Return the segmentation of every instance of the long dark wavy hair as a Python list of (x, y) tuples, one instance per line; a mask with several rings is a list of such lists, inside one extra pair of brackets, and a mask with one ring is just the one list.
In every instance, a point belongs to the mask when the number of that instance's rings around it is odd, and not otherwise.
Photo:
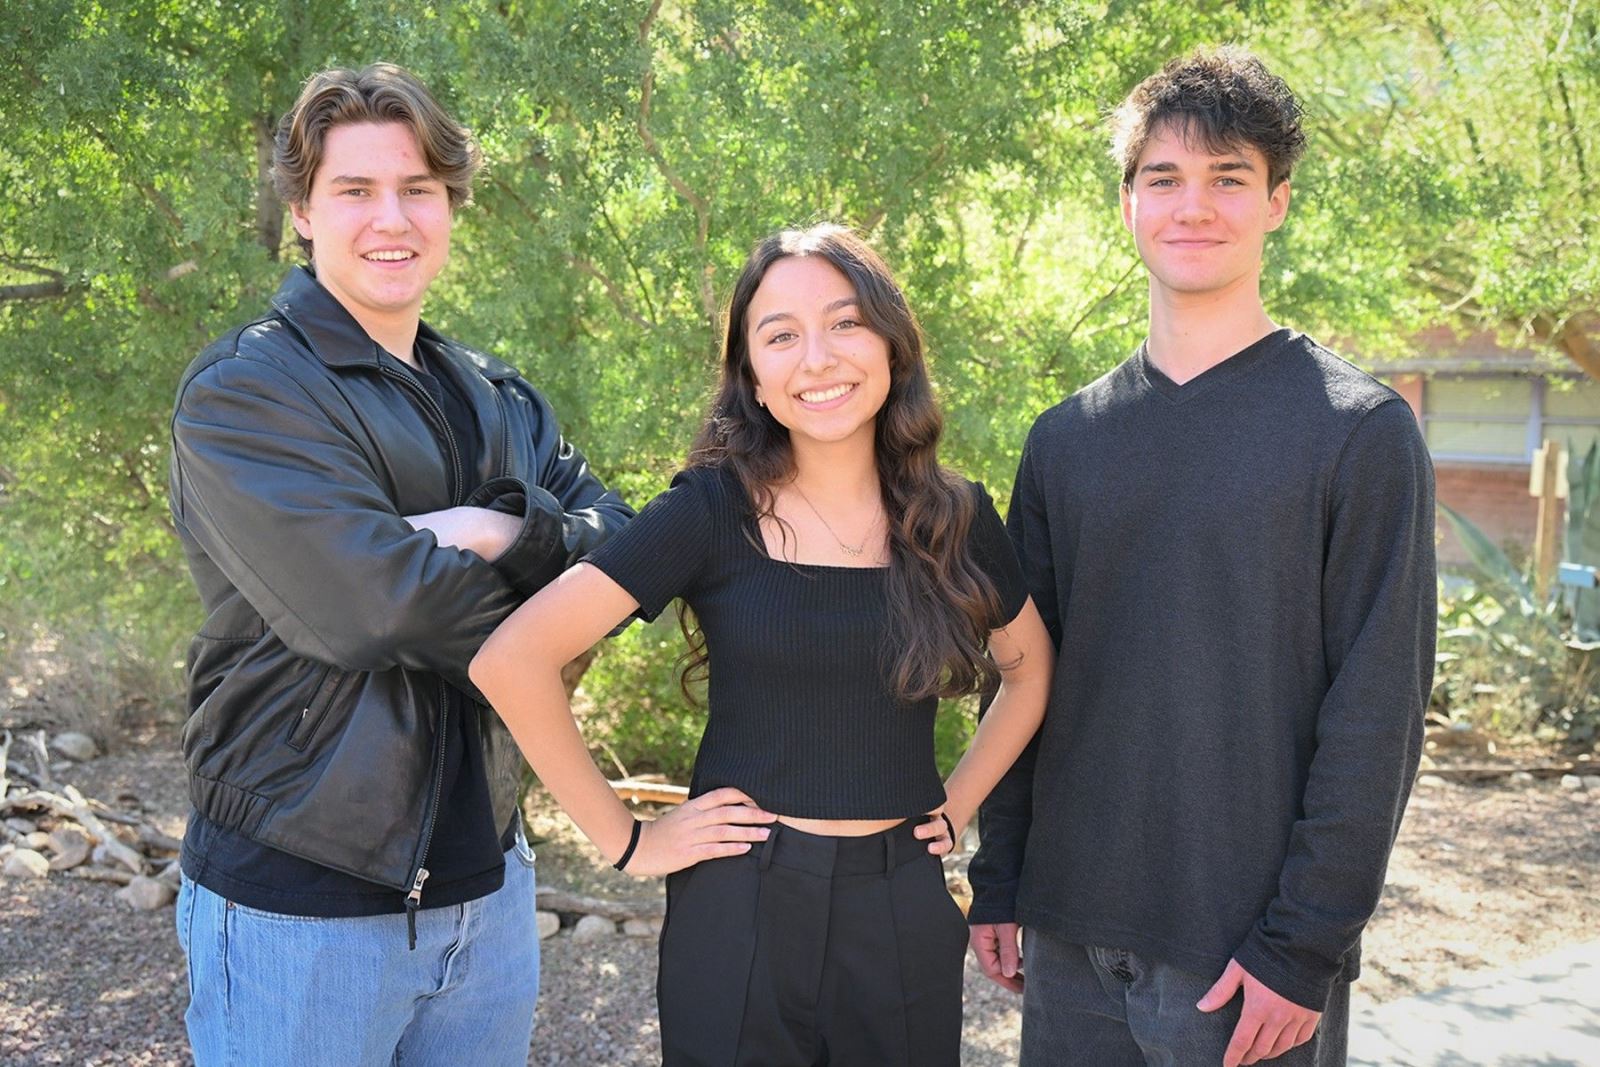
[[(775, 516), (775, 491), (796, 474), (788, 430), (757, 403), (748, 342), (748, 308), (770, 265), (787, 256), (820, 256), (840, 271), (854, 287), (862, 324), (888, 342), (891, 384), (875, 424), (876, 464), (888, 526), (887, 631), (884, 654), (892, 689), (905, 701), (963, 695), (996, 682), (999, 673), (986, 648), (988, 633), (999, 613), (998, 593), (971, 553), (968, 535), (975, 517), (976, 497), (964, 480), (939, 465), (936, 448), (944, 428), (924, 359), (921, 329), (884, 260), (850, 229), (826, 222), (803, 229), (784, 229), (763, 239), (752, 250), (735, 285), (726, 316), (719, 385), (709, 413), (687, 459), (690, 467), (721, 467), (736, 475), (755, 511), (747, 533), (759, 539), (759, 519)], [(682, 681), (687, 694), (690, 680), (704, 675), (709, 659), (702, 632), (680, 601), (679, 620), (690, 646)]]

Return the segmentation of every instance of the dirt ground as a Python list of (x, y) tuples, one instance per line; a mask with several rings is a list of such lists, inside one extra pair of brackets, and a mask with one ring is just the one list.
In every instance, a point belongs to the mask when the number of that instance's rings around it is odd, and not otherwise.
[[(1485, 784), (1428, 784), (1416, 789), (1391, 866), (1385, 896), (1365, 938), (1365, 969), (1357, 996), (1379, 1002), (1448, 984), (1472, 970), (1511, 964), (1599, 936), (1600, 790), (1564, 789), (1553, 779), (1518, 785), (1501, 779)], [(172, 931), (173, 909), (137, 914), (113, 899), (114, 886), (75, 882), (53, 875), (45, 880), (0, 879), (0, 1064), (174, 1064), (189, 1060), (182, 1022), (187, 974)], [(634, 1065), (660, 1062), (653, 1006), (654, 942), (621, 936), (582, 943), (565, 930), (543, 943), (543, 969), (533, 1065)], [(141, 811), (167, 833), (180, 834), (187, 805), (175, 734), (167, 729), (149, 734), (62, 775), (84, 793), (126, 811)], [(633, 897), (658, 890), (604, 869), (585, 848), (568, 821), (541, 805), (532, 814), (541, 882), (586, 893)], [(1015, 999), (968, 968), (964, 1063), (983, 1067), (1014, 1062), (1019, 1019)]]

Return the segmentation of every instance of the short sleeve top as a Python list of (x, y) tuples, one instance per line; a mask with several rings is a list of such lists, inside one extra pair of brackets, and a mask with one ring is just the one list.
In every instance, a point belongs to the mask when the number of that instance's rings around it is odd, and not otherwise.
[[(885, 569), (830, 566), (777, 561), (765, 553), (749, 498), (732, 472), (710, 467), (684, 470), (630, 524), (585, 559), (618, 583), (639, 603), (642, 618), (652, 619), (680, 596), (696, 614), (709, 654), (708, 718), (691, 783), (692, 796), (725, 786), (738, 787), (765, 809), (794, 817), (828, 819), (908, 818), (935, 808), (945, 799), (934, 756), (935, 697), (907, 703), (896, 695), (887, 676)], [(995, 586), (1001, 610), (991, 629), (1012, 621), (1026, 603), (1028, 592), (1000, 518), (981, 484), (971, 483), (977, 506), (970, 533), (973, 558)]]

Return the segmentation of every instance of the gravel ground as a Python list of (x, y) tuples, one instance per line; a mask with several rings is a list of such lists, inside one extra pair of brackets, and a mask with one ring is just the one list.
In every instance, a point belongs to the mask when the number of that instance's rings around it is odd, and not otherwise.
[[(1553, 781), (1524, 786), (1444, 784), (1417, 789), (1391, 868), (1386, 896), (1366, 936), (1366, 969), (1356, 993), (1379, 1002), (1448, 984), (1469, 971), (1514, 963), (1568, 944), (1591, 940), (1600, 926), (1600, 899), (1592, 891), (1600, 865), (1600, 791), (1562, 789)], [(0, 1064), (153, 1065), (188, 1061), (181, 1016), (186, 1001), (184, 964), (172, 932), (172, 909), (136, 914), (113, 899), (114, 886), (73, 882), (55, 875), (45, 881), (0, 879)], [(611, 1067), (659, 1062), (653, 995), (656, 950), (653, 941), (621, 937), (580, 943), (565, 930), (545, 942), (533, 1064)], [(168, 833), (180, 833), (185, 809), (182, 769), (171, 733), (156, 733), (66, 773), (67, 782), (121, 810), (138, 810)], [(595, 863), (564, 819), (543, 808), (531, 813), (542, 882), (590, 894), (639, 896), (646, 888)], [(964, 1062), (975, 1067), (1013, 1063), (1019, 1019), (1015, 1000), (968, 968)]]

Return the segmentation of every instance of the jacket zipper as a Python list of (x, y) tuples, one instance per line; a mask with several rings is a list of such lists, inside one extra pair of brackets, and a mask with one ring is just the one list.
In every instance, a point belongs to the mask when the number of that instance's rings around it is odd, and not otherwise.
[(508, 414), (505, 407), (505, 401), (496, 382), (490, 380), (489, 385), (494, 396), (501, 429), (502, 459), (499, 475), (506, 475), (512, 470), (512, 448)]
[(405, 902), (408, 930), (408, 948), (414, 950), (416, 946), (416, 914), (421, 904), (423, 885), (431, 873), (425, 867), (434, 830), (442, 784), (446, 749), (449, 707), (451, 699), (448, 688), (441, 678), (439, 685), (441, 700), (438, 742), (436, 746), (437, 756), (432, 788), (432, 800), (430, 804), (420, 854), (410, 890), (407, 894)]
[(458, 446), (442, 409), (429, 393), (411, 375), (380, 363), (380, 372), (387, 377), (399, 382), (409, 391), (421, 400), (445, 440), (450, 455), (452, 483), (449, 488), (452, 504), (459, 504), (461, 495), (460, 487), (466, 481)]
[[(426, 866), (436, 819), (444, 770), (450, 697), (447, 685), (440, 678), (439, 687), (441, 698), (436, 763), (426, 823), (416, 870), (405, 900), (409, 950), (416, 950), (416, 914), (421, 904), (423, 887), (430, 874)], [(449, 450), (453, 480), (449, 494), (453, 505), (459, 505), (465, 475), (456, 441), (441, 407), (411, 375), (380, 363), (380, 372), (398, 382), (420, 399), (440, 430)]]

